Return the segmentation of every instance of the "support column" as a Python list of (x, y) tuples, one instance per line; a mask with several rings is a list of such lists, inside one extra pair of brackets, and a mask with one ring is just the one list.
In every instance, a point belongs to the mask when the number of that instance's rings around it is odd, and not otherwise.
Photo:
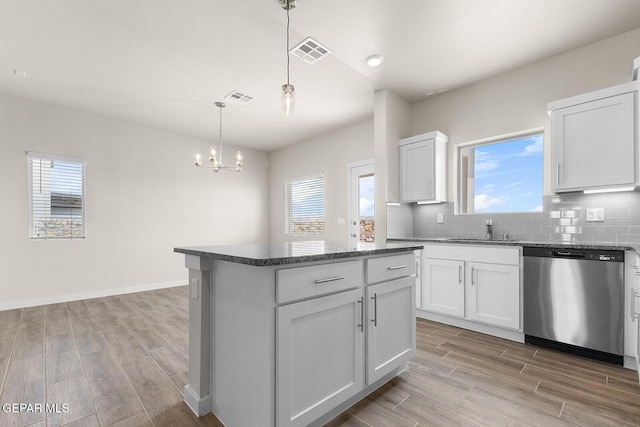
[(184, 401), (198, 417), (210, 412), (212, 408), (211, 387), (211, 312), (212, 260), (191, 255), (186, 255), (185, 265), (189, 270), (189, 384), (184, 387)]

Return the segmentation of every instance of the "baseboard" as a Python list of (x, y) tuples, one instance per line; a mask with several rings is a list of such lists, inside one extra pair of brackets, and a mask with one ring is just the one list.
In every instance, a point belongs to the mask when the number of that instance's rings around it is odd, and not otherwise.
[(524, 343), (524, 333), (521, 331), (506, 329), (499, 327), (476, 322), (432, 312), (419, 309), (416, 310), (416, 317), (450, 325), (490, 335), (517, 342)]
[(60, 303), (88, 299), (146, 291), (181, 286), (186, 285), (185, 281), (174, 281), (172, 282), (166, 282), (126, 287), (76, 294), (70, 294), (46, 298), (18, 301), (0, 304), (0, 311), (23, 308), (42, 305)]

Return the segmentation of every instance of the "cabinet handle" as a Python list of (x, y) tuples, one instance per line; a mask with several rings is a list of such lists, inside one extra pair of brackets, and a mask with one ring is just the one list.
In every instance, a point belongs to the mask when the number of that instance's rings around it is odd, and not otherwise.
[(371, 297), (374, 303), (374, 316), (372, 320), (370, 320), (374, 323), (374, 327), (377, 327), (377, 295), (378, 294), (374, 293), (373, 297)]
[(395, 270), (402, 269), (407, 267), (406, 263), (405, 265), (401, 265), (388, 267), (388, 270)]
[(632, 290), (632, 305), (631, 309), (632, 321), (634, 321), (640, 317), (640, 311), (636, 308), (638, 308), (638, 298), (640, 298), (640, 293), (639, 293), (634, 290), (633, 292)]
[(459, 265), (459, 284), (462, 284), (462, 267), (463, 266)]
[(556, 163), (556, 186), (559, 186), (560, 182), (560, 162)]
[(319, 279), (314, 281), (314, 283), (319, 284), (335, 281), (344, 280), (344, 277), (342, 276), (335, 276), (337, 277), (333, 277), (324, 279)]
[(360, 327), (360, 331), (363, 332), (364, 332), (364, 297), (361, 297), (358, 301), (358, 303), (360, 307), (360, 323), (356, 326)]
[(420, 272), (419, 263), (420, 262), (416, 261), (416, 278), (417, 280), (420, 276)]
[(475, 267), (471, 267), (471, 284), (473, 287), (476, 283), (476, 272)]

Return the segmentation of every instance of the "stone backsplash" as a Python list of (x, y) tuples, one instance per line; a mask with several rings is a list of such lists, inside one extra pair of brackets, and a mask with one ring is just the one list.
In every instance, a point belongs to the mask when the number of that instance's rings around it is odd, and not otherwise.
[[(502, 239), (505, 234), (512, 240), (551, 242), (588, 242), (640, 244), (640, 192), (621, 192), (615, 193), (589, 194), (572, 193), (544, 196), (543, 212), (503, 213), (460, 215), (454, 215), (455, 206), (452, 202), (430, 205), (419, 205), (415, 204), (387, 205), (387, 238), (436, 238), (443, 237), (466, 238), (485, 238), (485, 221), (490, 218), (493, 223), (493, 239)], [(604, 208), (604, 222), (586, 222), (586, 208)], [(443, 214), (443, 224), (437, 223), (437, 214)]]

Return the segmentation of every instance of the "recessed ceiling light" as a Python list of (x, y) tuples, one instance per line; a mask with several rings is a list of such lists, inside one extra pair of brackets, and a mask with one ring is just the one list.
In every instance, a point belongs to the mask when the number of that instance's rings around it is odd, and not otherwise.
[(27, 75), (26, 71), (14, 69), (13, 71), (15, 76), (22, 77), (26, 77)]
[(367, 57), (365, 61), (369, 67), (376, 67), (382, 64), (384, 57), (381, 55), (372, 55), (368, 57)]

